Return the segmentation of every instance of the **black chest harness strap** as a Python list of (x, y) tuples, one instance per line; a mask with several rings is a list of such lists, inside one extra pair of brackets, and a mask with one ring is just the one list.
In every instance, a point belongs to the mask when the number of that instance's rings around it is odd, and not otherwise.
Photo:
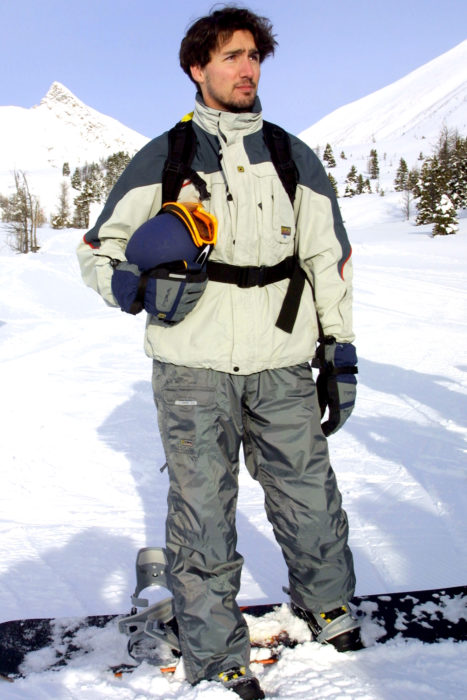
[(292, 332), (298, 312), (301, 296), (305, 285), (306, 275), (295, 256), (290, 256), (274, 266), (238, 266), (208, 260), (207, 271), (209, 280), (219, 282), (234, 284), (241, 288), (250, 288), (256, 286), (262, 287), (289, 278), (290, 280), (286, 294), (284, 298), (280, 313), (275, 325), (280, 329), (288, 333)]

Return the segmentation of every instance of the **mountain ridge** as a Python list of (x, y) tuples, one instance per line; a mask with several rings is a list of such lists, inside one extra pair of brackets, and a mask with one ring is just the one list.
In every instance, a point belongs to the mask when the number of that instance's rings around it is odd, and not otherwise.
[(150, 140), (111, 117), (103, 114), (85, 104), (67, 88), (55, 80), (40, 103), (28, 109), (14, 106), (0, 107), (0, 150), (2, 154), (1, 169), (43, 170), (48, 168), (61, 169), (64, 162), (69, 162), (72, 167), (95, 161), (121, 150), (127, 151), (132, 155)]
[(300, 137), (313, 148), (330, 143), (334, 146), (347, 146), (392, 141), (407, 137), (414, 139), (434, 139), (443, 126), (467, 131), (467, 39), (451, 50), (432, 60), (385, 87), (335, 110), (300, 133)]

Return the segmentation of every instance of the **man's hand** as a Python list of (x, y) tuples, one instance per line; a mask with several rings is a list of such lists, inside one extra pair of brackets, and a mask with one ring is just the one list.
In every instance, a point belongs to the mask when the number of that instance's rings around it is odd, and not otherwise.
[(322, 432), (327, 436), (338, 431), (351, 414), (355, 404), (357, 381), (355, 375), (358, 371), (356, 350), (352, 343), (337, 343), (333, 337), (327, 337), (319, 345), (313, 365), (320, 369), (316, 384), (321, 414), (323, 418), (327, 407), (329, 411), (328, 419), (322, 423)]
[(136, 314), (142, 310), (143, 306), (141, 302), (137, 302), (138, 291), (140, 283), (141, 273), (137, 265), (126, 262), (119, 262), (115, 267), (112, 277), (111, 284), (112, 292), (120, 307), (124, 311), (131, 314)]

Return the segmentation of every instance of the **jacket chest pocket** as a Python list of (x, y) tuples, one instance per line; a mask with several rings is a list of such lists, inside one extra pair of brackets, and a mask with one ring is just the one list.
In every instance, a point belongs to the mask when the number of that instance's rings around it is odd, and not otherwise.
[[(295, 241), (295, 226), (294, 213), (289, 198), (276, 175), (268, 177), (258, 178), (256, 186), (258, 203), (257, 212), (257, 222), (264, 248), (261, 252), (261, 260), (268, 260), (272, 264), (294, 253)], [(268, 254), (268, 246), (273, 256)]]
[(167, 387), (162, 394), (163, 411), (162, 420), (162, 426), (167, 442), (167, 448), (176, 452), (195, 455), (204, 447), (206, 447), (216, 430), (213, 420), (216, 398), (214, 389), (195, 387), (181, 386), (179, 387)]

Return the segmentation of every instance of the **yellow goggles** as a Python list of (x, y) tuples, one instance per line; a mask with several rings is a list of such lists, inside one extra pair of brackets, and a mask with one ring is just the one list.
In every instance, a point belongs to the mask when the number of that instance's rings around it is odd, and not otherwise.
[(190, 233), (197, 248), (207, 244), (215, 245), (217, 241), (218, 223), (216, 217), (212, 214), (208, 212), (198, 203), (186, 202), (182, 203), (178, 202), (167, 202), (162, 207), (162, 212), (169, 212), (177, 216), (183, 222)]

